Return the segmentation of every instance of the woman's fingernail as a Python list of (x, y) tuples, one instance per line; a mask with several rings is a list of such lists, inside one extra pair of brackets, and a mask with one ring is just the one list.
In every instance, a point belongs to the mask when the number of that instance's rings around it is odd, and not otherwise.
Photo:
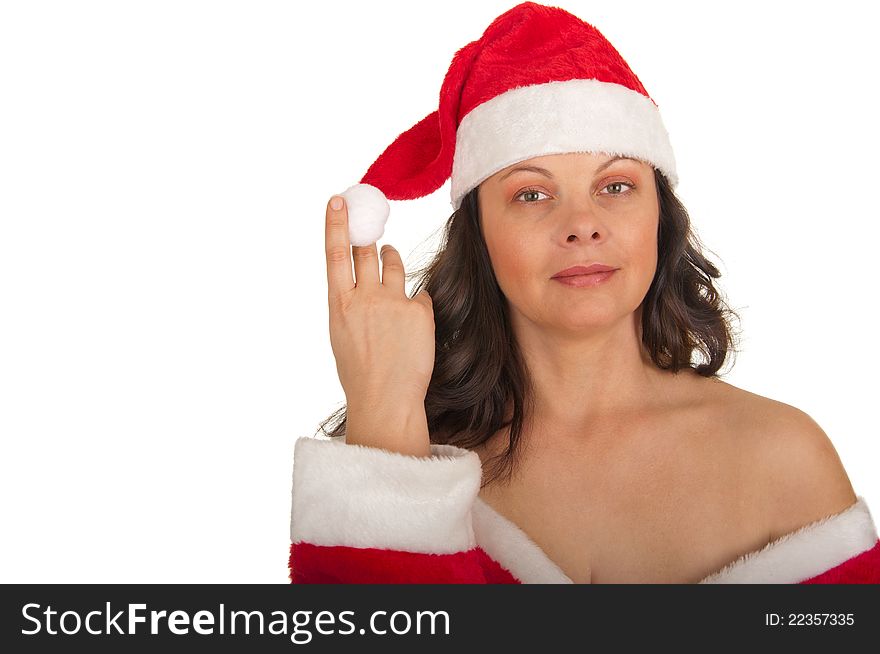
[(331, 200), (330, 205), (333, 210), (338, 210), (342, 209), (343, 205), (343, 201), (342, 197), (338, 196), (334, 196)]

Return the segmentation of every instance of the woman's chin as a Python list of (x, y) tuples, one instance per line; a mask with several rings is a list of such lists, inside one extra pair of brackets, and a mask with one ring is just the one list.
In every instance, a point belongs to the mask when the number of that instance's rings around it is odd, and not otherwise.
[(587, 332), (607, 329), (611, 327), (620, 320), (620, 316), (612, 313), (603, 311), (579, 312), (575, 313), (570, 309), (566, 312), (560, 312), (554, 315), (550, 321), (553, 324), (559, 329), (571, 332)]

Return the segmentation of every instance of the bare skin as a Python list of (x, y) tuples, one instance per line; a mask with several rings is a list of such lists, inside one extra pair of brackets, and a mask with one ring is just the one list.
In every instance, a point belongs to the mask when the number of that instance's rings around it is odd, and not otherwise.
[[(749, 436), (720, 417), (726, 415), (741, 424), (733, 408), (737, 389), (723, 382), (682, 372), (667, 383), (676, 396), (668, 405), (599, 421), (592, 427), (545, 423), (524, 434), (522, 464), (511, 484), (495, 483), (481, 489), (480, 498), (525, 531), (558, 566), (577, 583), (694, 583), (741, 554), (761, 547), (770, 540), (769, 520), (752, 470), (744, 462), (742, 444)], [(485, 466), (488, 456), (508, 444), (506, 429), (476, 450)]]
[[(650, 164), (622, 159), (599, 171), (610, 155), (575, 153), (539, 157), (508, 167), (485, 181), (479, 190), (482, 227), (499, 285), (509, 302), (512, 324), (536, 385), (534, 420), (523, 435), (519, 472), (511, 484), (496, 483), (481, 489), (479, 497), (522, 529), (576, 583), (694, 583), (733, 560), (805, 524), (847, 508), (857, 499), (829, 439), (807, 415), (795, 408), (688, 370), (675, 374), (656, 368), (641, 345), (640, 306), (655, 272), (659, 207)], [(562, 268), (599, 261), (620, 268), (608, 283), (587, 290), (562, 286), (550, 277)], [(484, 463), (508, 444), (504, 429), (476, 450)], [(529, 164), (548, 168), (554, 178), (525, 171), (501, 179), (510, 169)], [(608, 197), (634, 188), (629, 197)]]
[[(482, 229), (498, 284), (507, 299), (514, 333), (535, 382), (535, 400), (538, 420), (589, 422), (597, 415), (610, 415), (642, 407), (646, 397), (664, 393), (652, 363), (642, 355), (638, 311), (653, 280), (657, 265), (657, 236), (660, 209), (651, 165), (641, 162), (620, 159), (601, 171), (597, 169), (612, 157), (603, 154), (573, 153), (536, 157), (499, 171), (480, 185), (479, 198)], [(570, 288), (550, 278), (562, 269), (597, 262), (619, 268), (608, 281), (594, 288)], [(534, 172), (506, 173), (523, 165), (539, 165), (553, 173), (553, 180)]]

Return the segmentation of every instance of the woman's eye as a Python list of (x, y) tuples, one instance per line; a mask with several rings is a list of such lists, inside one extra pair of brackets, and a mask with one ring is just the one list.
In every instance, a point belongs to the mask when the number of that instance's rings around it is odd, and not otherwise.
[[(543, 192), (537, 189), (526, 189), (515, 196), (514, 199), (517, 199), (523, 196), (529, 196), (533, 197), (536, 195), (548, 195)], [(529, 204), (533, 204), (537, 202), (537, 200), (525, 200), (520, 203)]]
[[(618, 181), (617, 182), (613, 182), (603, 187), (603, 189), (607, 189), (613, 187), (626, 186), (633, 190), (635, 186), (626, 182)], [(626, 195), (626, 193), (618, 190), (611, 193), (603, 193), (606, 195)]]
[[(628, 182), (618, 181), (605, 185), (602, 189), (616, 189), (607, 193), (600, 193), (600, 195), (621, 196), (627, 195), (636, 187)], [(513, 198), (523, 204), (537, 204), (540, 200), (537, 196), (543, 195), (549, 197), (546, 193), (538, 189), (524, 189)], [(631, 191), (624, 191), (619, 188), (623, 186), (628, 187)], [(519, 198), (525, 198), (520, 201)]]

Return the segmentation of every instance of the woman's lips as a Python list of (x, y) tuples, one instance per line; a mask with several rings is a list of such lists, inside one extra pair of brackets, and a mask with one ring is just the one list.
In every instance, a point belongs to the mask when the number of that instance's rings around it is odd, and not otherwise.
[(553, 280), (571, 287), (594, 287), (601, 284), (613, 276), (616, 270), (600, 272), (582, 275), (578, 275), (563, 277), (554, 277)]

